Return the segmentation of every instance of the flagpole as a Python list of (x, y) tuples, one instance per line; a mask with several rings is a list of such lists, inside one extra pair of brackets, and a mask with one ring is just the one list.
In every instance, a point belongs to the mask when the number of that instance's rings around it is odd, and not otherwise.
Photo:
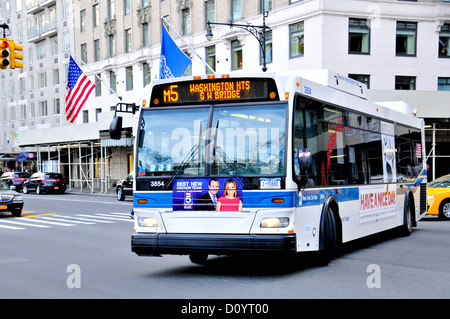
[(215, 72), (209, 65), (209, 64), (204, 61), (197, 53), (184, 39), (177, 31), (168, 21), (165, 17), (161, 16), (161, 19), (175, 32), (178, 36), (192, 51), (205, 65), (209, 70), (215, 74)]
[(115, 95), (119, 98), (120, 101), (122, 101), (122, 97), (117, 94), (110, 86), (89, 67), (86, 63), (73, 52), (71, 50), (71, 55), (72, 55), (78, 59), (83, 65), (84, 66), (98, 79)]

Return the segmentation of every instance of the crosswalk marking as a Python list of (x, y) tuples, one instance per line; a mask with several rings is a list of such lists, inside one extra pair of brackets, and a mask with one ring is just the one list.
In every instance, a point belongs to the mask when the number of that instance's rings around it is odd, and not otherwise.
[(17, 224), (23, 226), (27, 226), (41, 228), (47, 228), (51, 226), (41, 225), (37, 225), (30, 223), (14, 221), (7, 220), (3, 220), (0, 222), (12, 224)]
[(21, 230), (26, 228), (12, 226), (2, 225), (0, 225), (0, 228), (10, 229), (17, 230)]
[(30, 227), (39, 228), (48, 228), (58, 226), (67, 227), (81, 225), (93, 225), (101, 223), (104, 224), (112, 224), (120, 221), (133, 222), (133, 221), (130, 217), (129, 213), (113, 213), (105, 214), (99, 213), (90, 215), (86, 214), (67, 215), (53, 214), (44, 214), (31, 216), (7, 219), (4, 218), (0, 219), (0, 228), (15, 230), (22, 230)]
[[(129, 219), (127, 220), (123, 218), (108, 217), (111, 215), (105, 214), (97, 214), (96, 213), (95, 218), (99, 218), (103, 219), (112, 220), (129, 221), (133, 222), (133, 220)], [(91, 216), (89, 215), (79, 214), (76, 216)]]

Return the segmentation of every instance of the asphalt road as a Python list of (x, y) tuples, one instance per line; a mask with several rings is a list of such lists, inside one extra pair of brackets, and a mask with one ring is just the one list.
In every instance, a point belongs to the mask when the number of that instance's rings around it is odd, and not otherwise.
[(421, 221), (410, 237), (399, 237), (389, 232), (345, 245), (341, 256), (333, 260), (328, 266), (320, 267), (312, 263), (309, 255), (302, 255), (296, 259), (211, 257), (204, 266), (191, 263), (187, 256), (139, 257), (130, 251), (130, 236), (133, 230), (133, 225), (128, 215), (131, 209), (131, 199), (120, 203), (113, 197), (94, 195), (40, 195), (24, 194), (25, 202), (23, 217), (15, 218), (0, 214), (0, 299), (71, 299), (75, 298), (92, 299), (102, 298), (139, 299), (181, 299), (185, 300), (232, 299), (324, 299), (333, 298), (354, 299), (379, 299), (450, 298), (450, 251), (448, 247), (450, 236), (450, 222), (428, 217)]

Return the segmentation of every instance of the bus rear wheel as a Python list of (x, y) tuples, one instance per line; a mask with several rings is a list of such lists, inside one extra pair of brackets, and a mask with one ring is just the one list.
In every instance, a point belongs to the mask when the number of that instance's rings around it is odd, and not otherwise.
[(404, 213), (404, 224), (401, 226), (400, 231), (400, 235), (404, 237), (410, 236), (412, 234), (413, 224), (413, 212), (411, 203), (408, 203), (405, 208)]

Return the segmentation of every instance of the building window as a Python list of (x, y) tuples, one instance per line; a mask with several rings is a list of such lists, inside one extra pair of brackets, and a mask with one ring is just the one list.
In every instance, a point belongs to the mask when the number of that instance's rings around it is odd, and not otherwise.
[(349, 45), (348, 52), (354, 54), (370, 54), (370, 29), (367, 24), (367, 19), (359, 19), (349, 18)]
[(231, 9), (232, 10), (231, 15), (233, 22), (242, 18), (242, 0), (232, 0)]
[(130, 53), (132, 50), (132, 42), (131, 29), (127, 29), (126, 31), (125, 29), (125, 51), (126, 53)]
[(149, 27), (148, 23), (144, 23), (143, 25), (142, 23), (143, 30), (143, 34), (142, 41), (143, 47), (148, 47), (150, 43), (149, 38)]
[[(265, 43), (265, 53), (266, 63), (272, 63), (273, 59), (272, 54), (272, 31), (266, 31), (265, 38), (266, 36)], [(261, 48), (260, 53), (260, 64), (263, 65), (263, 53)]]
[(94, 60), (95, 62), (100, 61), (100, 43), (99, 39), (95, 39), (97, 40), (94, 40)]
[(131, 13), (131, 0), (124, 0), (125, 15), (127, 15)]
[(41, 60), (46, 58), (46, 53), (45, 42), (42, 42), (36, 46), (37, 50), (37, 60)]
[(190, 12), (189, 8), (187, 8), (182, 10), (182, 27), (183, 35), (189, 35), (191, 32), (191, 23)]
[(30, 106), (30, 118), (35, 118), (36, 116), (35, 104), (33, 103), (31, 103)]
[(416, 49), (417, 27), (417, 23), (413, 22), (397, 22), (396, 43), (396, 56), (416, 56)]
[(20, 106), (21, 112), (21, 120), (26, 120), (26, 105), (24, 104)]
[(395, 89), (398, 90), (415, 90), (416, 88), (416, 77), (410, 76), (396, 76), (395, 79)]
[(206, 22), (215, 22), (215, 0), (206, 0), (205, 3), (205, 16)]
[(147, 63), (143, 63), (143, 85), (144, 87), (149, 84), (150, 84), (151, 80), (151, 72), (150, 65)]
[(47, 101), (40, 101), (39, 104), (39, 116), (44, 117), (42, 116), (47, 116), (48, 114)]
[(58, 69), (53, 69), (53, 85), (57, 85), (60, 84), (59, 69), (57, 68)]
[(83, 62), (87, 63), (87, 47), (86, 43), (82, 44), (81, 45), (81, 59)]
[(87, 26), (86, 25), (86, 10), (84, 9), (80, 11), (80, 32), (82, 32), (86, 31)]
[(304, 21), (297, 23), (289, 26), (290, 48), (290, 58), (294, 58), (303, 56), (304, 54)]
[(99, 26), (100, 24), (99, 3), (93, 5), (93, 26), (94, 28)]
[[(215, 71), (216, 71), (216, 55), (215, 46), (205, 47), (206, 53), (206, 61), (209, 66)], [(206, 74), (211, 74), (212, 72), (207, 66), (206, 69)]]
[(39, 73), (38, 76), (39, 89), (46, 88), (47, 86), (47, 81), (46, 72), (41, 72), (43, 73)]
[(56, 114), (60, 114), (60, 99), (54, 99), (53, 102), (53, 113)]
[(110, 21), (114, 18), (115, 12), (115, 7), (114, 0), (107, 0), (107, 7), (108, 21)]
[(438, 91), (450, 91), (450, 78), (447, 78), (442, 77), (438, 78)]
[(97, 75), (95, 78), (95, 96), (101, 96), (101, 81), (100, 76), (102, 75), (98, 74)]
[(348, 74), (348, 77), (355, 80), (365, 84), (369, 90), (370, 88), (370, 75), (360, 74)]
[(99, 114), (103, 111), (102, 110), (101, 108), (96, 108), (95, 111), (96, 118), (96, 122), (98, 122), (99, 118)]
[(89, 114), (88, 110), (83, 110), (83, 123), (88, 123), (89, 121)]
[(239, 40), (232, 40), (231, 43), (232, 54), (231, 58), (232, 64), (232, 70), (242, 69), (243, 65), (242, 45), (241, 44)]
[(131, 66), (130, 67), (126, 67), (126, 90), (129, 91), (133, 89), (133, 70)]
[(450, 24), (443, 24), (441, 28), (439, 35), (439, 56), (440, 58), (445, 57), (450, 57), (450, 48), (449, 50), (450, 44)]
[[(112, 91), (116, 92), (117, 88), (116, 76), (114, 72), (112, 71), (111, 70), (109, 74), (110, 76), (110, 87), (112, 90)], [(111, 90), (110, 93), (112, 94)]]
[(113, 57), (115, 54), (115, 40), (114, 35), (110, 35), (108, 36), (109, 44), (109, 57)]
[(16, 113), (15, 108), (16, 107), (12, 106), (10, 108), (10, 121), (15, 121), (16, 119)]

